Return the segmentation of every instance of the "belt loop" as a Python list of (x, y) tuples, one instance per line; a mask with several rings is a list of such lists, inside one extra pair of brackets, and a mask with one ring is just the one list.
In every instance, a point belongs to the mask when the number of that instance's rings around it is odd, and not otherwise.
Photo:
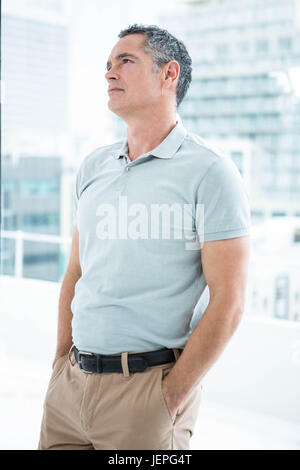
[(121, 355), (121, 361), (123, 374), (125, 377), (129, 377), (130, 375), (128, 365), (128, 352), (122, 352)]
[(177, 361), (180, 355), (178, 349), (176, 348), (172, 348), (175, 358), (175, 361)]
[(102, 373), (103, 371), (103, 369), (101, 357), (100, 355), (97, 355), (97, 371), (98, 373)]
[(74, 366), (74, 365), (76, 361), (74, 356), (73, 361), (70, 356), (71, 356), (71, 353), (74, 347), (74, 345), (73, 343), (68, 353), (68, 358), (72, 366)]

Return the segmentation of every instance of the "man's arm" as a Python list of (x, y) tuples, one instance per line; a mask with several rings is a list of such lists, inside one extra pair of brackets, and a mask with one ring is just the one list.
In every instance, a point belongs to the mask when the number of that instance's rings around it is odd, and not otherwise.
[(220, 355), (239, 323), (244, 309), (250, 250), (250, 236), (208, 242), (204, 242), (201, 252), (202, 263), (204, 275), (210, 291), (210, 300), (207, 308), (189, 338), (181, 355), (170, 372), (163, 381), (163, 391), (171, 416), (174, 416), (181, 403), (193, 388), (198, 384)]
[(72, 345), (72, 331), (71, 324), (73, 315), (70, 307), (74, 294), (75, 284), (82, 275), (79, 257), (79, 235), (77, 227), (74, 227), (70, 257), (66, 272), (62, 284), (59, 301), (58, 329), (57, 332), (57, 345), (55, 358), (52, 367), (54, 367), (56, 360), (68, 352)]

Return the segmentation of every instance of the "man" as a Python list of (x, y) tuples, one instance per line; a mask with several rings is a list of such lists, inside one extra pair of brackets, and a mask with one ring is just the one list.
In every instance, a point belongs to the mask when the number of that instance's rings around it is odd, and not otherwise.
[[(250, 220), (248, 198), (241, 176), (230, 158), (214, 150), (201, 138), (185, 129), (176, 112), (188, 89), (191, 79), (191, 60), (184, 44), (166, 31), (155, 26), (133, 25), (121, 32), (108, 60), (106, 78), (108, 83), (109, 109), (127, 123), (127, 137), (124, 141), (98, 148), (84, 159), (78, 171), (74, 196), (74, 228), (70, 259), (60, 294), (57, 351), (45, 401), (39, 449), (189, 449), (200, 402), (203, 377), (220, 355), (239, 323), (244, 308), (249, 252), (249, 234)], [(195, 327), (191, 329), (194, 307), (207, 285), (210, 295), (208, 306)]]

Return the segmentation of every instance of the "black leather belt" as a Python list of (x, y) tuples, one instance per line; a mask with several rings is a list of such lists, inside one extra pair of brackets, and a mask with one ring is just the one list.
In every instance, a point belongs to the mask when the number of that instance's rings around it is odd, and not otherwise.
[[(123, 372), (121, 360), (121, 355), (106, 355), (91, 353), (78, 350), (74, 345), (74, 352), (75, 358), (79, 365), (80, 369), (87, 373)], [(128, 366), (129, 372), (135, 373), (136, 372), (143, 372), (148, 367), (175, 361), (175, 356), (172, 349), (164, 348), (162, 349), (148, 352), (134, 353), (128, 353)], [(178, 349), (180, 355), (184, 349)]]

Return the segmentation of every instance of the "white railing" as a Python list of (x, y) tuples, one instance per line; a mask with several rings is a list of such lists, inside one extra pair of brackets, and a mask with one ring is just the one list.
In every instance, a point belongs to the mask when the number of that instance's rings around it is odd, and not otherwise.
[(6, 238), (15, 240), (15, 264), (14, 277), (19, 278), (23, 278), (23, 265), (24, 241), (34, 241), (41, 242), (54, 243), (62, 245), (65, 244), (69, 246), (71, 244), (72, 238), (70, 237), (63, 237), (59, 235), (53, 235), (39, 234), (21, 231), (22, 230), (10, 231), (5, 231), (1, 230), (1, 239)]

